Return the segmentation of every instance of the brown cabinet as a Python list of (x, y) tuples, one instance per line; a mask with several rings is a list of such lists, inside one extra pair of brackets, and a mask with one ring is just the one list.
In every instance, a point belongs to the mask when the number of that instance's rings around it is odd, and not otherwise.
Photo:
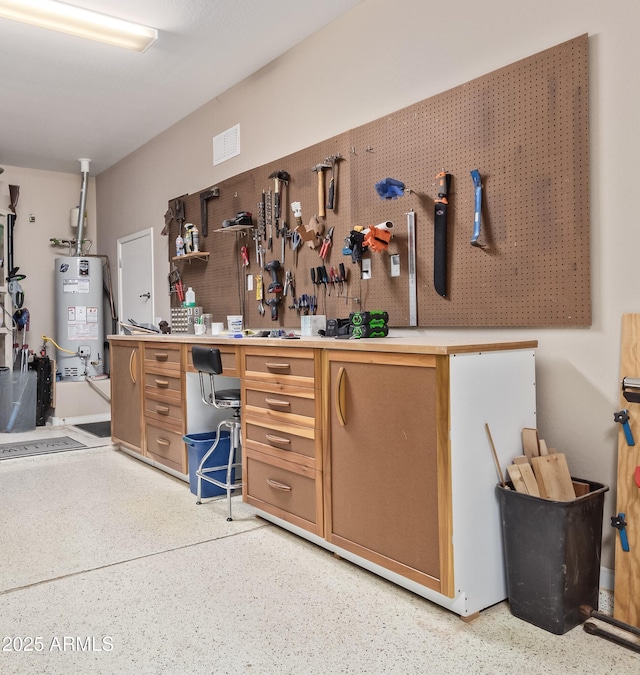
[(111, 434), (114, 441), (126, 447), (139, 453), (143, 453), (142, 404), (142, 347), (137, 341), (119, 341), (111, 343), (110, 353), (111, 373)]
[(447, 449), (438, 447), (438, 419), (447, 416), (447, 398), (438, 398), (436, 357), (429, 355), (398, 355), (332, 351), (327, 354), (329, 373), (328, 401), (330, 432), (326, 458), (325, 488), (326, 506), (326, 538), (332, 543), (381, 566), (440, 592), (450, 591), (448, 583), (449, 570), (446, 563), (449, 545), (440, 538), (440, 519), (450, 508), (447, 491), (441, 491), (439, 484), (439, 458)]
[(318, 350), (291, 348), (251, 348), (243, 351), (242, 362), (243, 431), (243, 471), (245, 476), (244, 495), (245, 501), (294, 525), (319, 535), (323, 535), (321, 400), (321, 360)]

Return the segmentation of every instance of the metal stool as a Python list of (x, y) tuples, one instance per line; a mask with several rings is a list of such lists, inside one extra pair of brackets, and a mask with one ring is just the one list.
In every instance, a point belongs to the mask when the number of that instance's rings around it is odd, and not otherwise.
[[(223, 373), (220, 350), (215, 348), (193, 345), (192, 350), (193, 365), (199, 374), (201, 398), (205, 404), (220, 409), (233, 409), (233, 417), (220, 422), (217, 427), (216, 439), (209, 450), (204, 455), (196, 471), (197, 481), (197, 499), (196, 504), (201, 504), (202, 484), (203, 480), (226, 490), (228, 513), (227, 521), (232, 521), (231, 508), (231, 492), (242, 488), (242, 483), (232, 483), (232, 469), (241, 466), (241, 462), (236, 462), (236, 456), (240, 446), (240, 433), (241, 425), (240, 418), (241, 394), (239, 389), (215, 390), (214, 377)], [(227, 427), (230, 431), (230, 451), (227, 465), (204, 468), (205, 462), (215, 451), (220, 441), (222, 427)], [(224, 482), (206, 474), (218, 471), (226, 469), (226, 481)], [(210, 385), (210, 392), (205, 394), (204, 375), (209, 375)]]

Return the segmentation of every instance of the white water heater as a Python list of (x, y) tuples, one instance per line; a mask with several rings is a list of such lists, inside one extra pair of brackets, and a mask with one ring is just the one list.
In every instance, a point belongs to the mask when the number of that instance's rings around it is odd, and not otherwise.
[(69, 256), (55, 258), (55, 285), (56, 329), (57, 341), (60, 348), (56, 354), (57, 368), (61, 373), (63, 381), (81, 381), (87, 377), (93, 377), (104, 374), (104, 345), (105, 337), (103, 307), (103, 270), (101, 258), (89, 256)]

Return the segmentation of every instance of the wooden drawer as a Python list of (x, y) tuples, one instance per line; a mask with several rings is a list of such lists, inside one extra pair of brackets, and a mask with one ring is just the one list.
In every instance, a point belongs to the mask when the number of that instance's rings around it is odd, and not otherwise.
[(180, 371), (181, 361), (181, 349), (180, 345), (161, 345), (155, 346), (149, 345), (145, 345), (144, 352), (145, 370), (149, 365), (164, 366), (166, 370)]
[(244, 395), (243, 408), (245, 413), (270, 419), (306, 426), (316, 427), (316, 419), (320, 419), (320, 410), (321, 398), (314, 396), (315, 392), (313, 389), (274, 384), (253, 385), (248, 382), (244, 388)]
[(170, 467), (179, 472), (185, 474), (188, 472), (187, 465), (187, 455), (186, 446), (182, 438), (182, 434), (178, 432), (169, 430), (148, 422), (146, 424), (146, 454), (151, 458), (158, 462)]
[(316, 458), (320, 459), (320, 452), (319, 433), (312, 429), (283, 424), (270, 423), (259, 419), (246, 417), (243, 432), (243, 442), (248, 445), (252, 445), (255, 449), (267, 454), (278, 456), (285, 460), (290, 455), (290, 460), (307, 465), (312, 468), (316, 468)]
[(147, 417), (155, 420), (162, 426), (169, 424), (176, 428), (177, 431), (181, 431), (183, 427), (183, 405), (181, 400), (177, 401), (165, 401), (162, 397), (151, 394), (146, 394), (144, 402), (144, 412)]
[(316, 472), (287, 462), (273, 459), (247, 448), (246, 453), (246, 468), (245, 501), (259, 508), (310, 531), (322, 534), (321, 519), (321, 484), (316, 479)]
[(278, 348), (256, 348), (249, 348), (244, 352), (243, 361), (244, 379), (265, 382), (274, 382), (314, 388), (316, 380), (316, 371), (319, 367), (314, 356), (314, 351), (310, 349)]
[(145, 394), (155, 394), (156, 397), (161, 396), (168, 400), (182, 400), (182, 387), (180, 375), (169, 375), (165, 373), (145, 372), (144, 376)]

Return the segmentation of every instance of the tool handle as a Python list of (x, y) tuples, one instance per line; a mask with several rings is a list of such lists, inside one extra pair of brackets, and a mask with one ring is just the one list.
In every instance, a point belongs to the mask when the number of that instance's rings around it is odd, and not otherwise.
[(318, 177), (318, 217), (325, 217), (326, 215), (324, 197), (324, 178), (322, 169), (317, 171)]
[(620, 532), (620, 540), (622, 549), (625, 553), (630, 551), (627, 534), (626, 529), (622, 529), (618, 532)]
[(474, 193), (474, 224), (471, 242), (472, 245), (477, 246), (481, 230), (481, 220), (482, 198), (482, 187), (480, 175), (478, 170), (475, 169), (471, 171), (471, 174), (475, 190)]
[(335, 184), (335, 179), (332, 177), (330, 180), (329, 187), (327, 203), (327, 209), (333, 210), (334, 206)]
[(628, 446), (635, 446), (635, 441), (628, 421), (622, 424), (626, 440)]

